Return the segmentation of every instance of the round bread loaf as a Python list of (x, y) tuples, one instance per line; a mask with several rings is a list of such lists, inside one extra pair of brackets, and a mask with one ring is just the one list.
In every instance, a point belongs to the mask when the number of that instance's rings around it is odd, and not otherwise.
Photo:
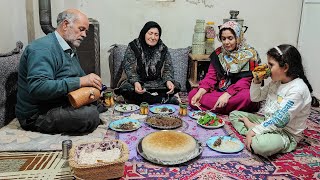
[(142, 149), (145, 155), (149, 158), (155, 159), (159, 161), (164, 161), (177, 162), (186, 160), (193, 156), (196, 152), (196, 143), (195, 139), (191, 136), (187, 134), (181, 132), (173, 131), (160, 131), (152, 133), (146, 136), (142, 141)]

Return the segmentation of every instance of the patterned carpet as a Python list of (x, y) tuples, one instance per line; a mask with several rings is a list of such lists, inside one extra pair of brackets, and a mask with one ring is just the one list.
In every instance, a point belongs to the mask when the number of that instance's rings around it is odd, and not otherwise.
[[(299, 143), (297, 150), (291, 153), (275, 155), (267, 159), (260, 156), (253, 155), (246, 150), (233, 157), (229, 157), (223, 154), (211, 156), (201, 156), (200, 158), (193, 162), (176, 167), (165, 167), (159, 166), (140, 160), (140, 158), (132, 158), (126, 165), (125, 176), (121, 179), (180, 179), (184, 180), (191, 179), (269, 179), (320, 179), (320, 135), (319, 131), (320, 127), (320, 119), (319, 110), (312, 109), (312, 112), (308, 120), (308, 129), (304, 131), (305, 136), (305, 140)], [(225, 128), (227, 132), (232, 131), (240, 139), (244, 141), (243, 137), (236, 133), (230, 122), (227, 122)]]
[[(130, 160), (126, 163), (124, 175), (121, 179), (180, 179), (184, 180), (191, 179), (270, 179), (320, 179), (320, 109), (313, 108), (307, 122), (308, 128), (304, 132), (305, 138), (298, 146), (297, 150), (293, 152), (285, 154), (280, 154), (267, 159), (259, 156), (253, 155), (245, 149), (237, 154), (220, 154), (205, 148), (202, 156), (190, 162), (177, 166), (159, 166), (143, 160), (141, 156), (137, 155), (135, 149), (135, 143), (144, 135), (154, 130), (145, 126), (139, 129), (140, 134), (130, 133), (117, 133), (108, 130), (106, 137), (123, 139), (129, 145), (130, 151)], [(49, 152), (31, 152), (23, 153), (19, 152), (13, 153), (0, 152), (0, 179), (72, 179), (71, 171), (66, 162), (62, 160), (60, 151), (53, 151)], [(227, 116), (221, 116), (226, 122), (225, 127), (214, 131), (210, 130), (199, 132), (196, 130), (192, 131), (194, 126), (192, 120), (186, 119), (184, 124), (181, 130), (186, 130), (197, 137), (202, 142), (209, 136), (216, 134), (230, 134), (237, 137), (242, 141), (244, 141), (243, 137), (237, 133), (228, 120)]]
[(67, 162), (61, 158), (61, 151), (53, 152), (30, 152), (20, 153), (22, 152), (16, 153), (0, 153), (0, 179), (72, 179), (73, 177), (70, 172), (70, 169)]

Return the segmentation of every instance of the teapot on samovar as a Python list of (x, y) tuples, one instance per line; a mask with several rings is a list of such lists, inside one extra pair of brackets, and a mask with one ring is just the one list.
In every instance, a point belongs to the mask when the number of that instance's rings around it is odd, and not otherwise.
[[(223, 23), (225, 23), (229, 21), (234, 21), (238, 23), (240, 25), (241, 25), (243, 33), (245, 33), (246, 32), (248, 28), (247, 26), (243, 26), (244, 20), (236, 17), (239, 15), (239, 11), (235, 10), (230, 10), (229, 12), (230, 16), (231, 17), (227, 19), (223, 19)], [(220, 25), (219, 28), (220, 30)]]

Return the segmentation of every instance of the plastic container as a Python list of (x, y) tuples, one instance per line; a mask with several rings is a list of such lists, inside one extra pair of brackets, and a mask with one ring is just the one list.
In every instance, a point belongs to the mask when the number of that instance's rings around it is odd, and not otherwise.
[(205, 54), (205, 42), (198, 42), (193, 44), (192, 45), (192, 54), (196, 55), (199, 54)]
[(210, 22), (212, 21), (208, 22), (207, 23), (205, 29), (206, 38), (209, 39), (214, 39), (216, 36), (216, 34), (214, 26), (214, 22)]
[(202, 20), (198, 19), (197, 18), (196, 23), (194, 30), (196, 32), (204, 32), (205, 22), (205, 20)]
[(215, 46), (214, 39), (210, 38), (211, 39), (207, 39), (205, 43), (205, 54), (209, 54), (209, 55), (215, 50)]
[(193, 43), (204, 42), (205, 40), (205, 32), (195, 32), (193, 35)]

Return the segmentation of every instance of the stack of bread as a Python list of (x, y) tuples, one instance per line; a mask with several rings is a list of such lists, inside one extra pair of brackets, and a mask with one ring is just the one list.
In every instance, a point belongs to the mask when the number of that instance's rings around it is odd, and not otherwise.
[(124, 171), (125, 163), (129, 157), (129, 151), (126, 143), (119, 140), (108, 140), (108, 141), (88, 143), (76, 145), (71, 148), (70, 153), (69, 164), (73, 171), (74, 176), (78, 179), (93, 179), (97, 180), (118, 178), (124, 176)]

